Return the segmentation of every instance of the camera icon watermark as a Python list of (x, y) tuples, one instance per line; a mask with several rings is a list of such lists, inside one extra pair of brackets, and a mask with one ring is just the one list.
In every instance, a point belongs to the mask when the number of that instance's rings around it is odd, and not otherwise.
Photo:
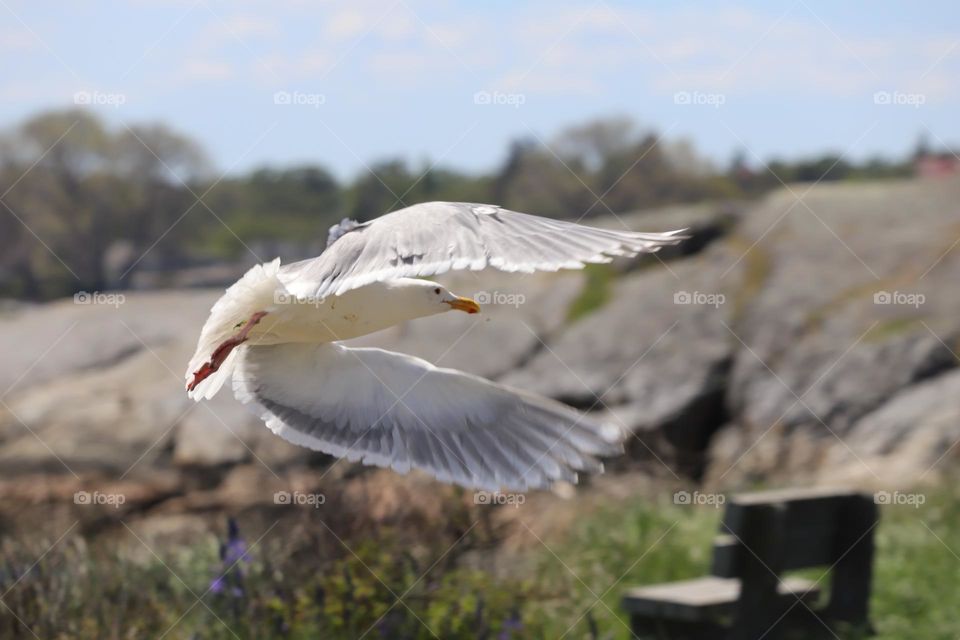
[(674, 493), (673, 500), (674, 504), (685, 506), (710, 506), (718, 508), (726, 503), (726, 495), (719, 493), (705, 493), (697, 491), (690, 492), (685, 490), (679, 490)]
[(478, 291), (473, 295), (473, 299), (480, 305), (508, 305), (517, 308), (526, 303), (526, 295), (518, 293), (511, 293), (496, 291)]
[(318, 509), (326, 502), (325, 494), (319, 493), (311, 493), (296, 491), (291, 492), (282, 490), (274, 493), (273, 498), (273, 502), (278, 505), (309, 506)]
[(911, 106), (915, 108), (919, 108), (925, 104), (927, 99), (925, 94), (921, 93), (911, 93), (896, 91), (876, 91), (873, 96), (873, 101), (875, 105), (906, 106)]
[(73, 101), (76, 105), (85, 106), (110, 106), (114, 108), (119, 108), (127, 102), (127, 96), (122, 93), (80, 90), (73, 94)]
[(673, 300), (674, 304), (679, 305), (701, 305), (712, 306), (717, 309), (726, 302), (726, 296), (721, 293), (710, 293), (695, 291), (691, 292), (685, 291), (678, 291), (674, 293)]
[(905, 493), (898, 491), (888, 492), (890, 491), (879, 491), (874, 494), (874, 504), (881, 505), (910, 506), (917, 508), (925, 504), (926, 500), (925, 494), (919, 493)]
[(473, 96), (473, 101), (475, 105), (509, 106), (517, 108), (526, 103), (526, 95), (522, 93), (508, 93), (497, 91), (490, 92), (490, 91), (483, 90), (476, 92)]
[(111, 506), (117, 509), (126, 502), (126, 497), (124, 494), (104, 493), (97, 491), (90, 492), (86, 491), (76, 491), (73, 497), (74, 504), (84, 506)]
[(475, 505), (493, 505), (497, 506), (506, 505), (512, 506), (518, 508), (525, 503), (526, 496), (522, 494), (505, 493), (497, 492), (478, 491), (474, 493), (473, 500)]
[(718, 109), (726, 103), (726, 95), (722, 93), (715, 93), (695, 91), (679, 91), (674, 94), (673, 98), (674, 104), (685, 106), (709, 106)]
[(125, 297), (123, 293), (93, 291), (95, 292), (80, 291), (73, 295), (74, 304), (83, 305), (101, 305), (112, 306), (116, 308), (125, 303)]
[(891, 292), (887, 291), (879, 291), (874, 293), (873, 300), (875, 305), (895, 305), (912, 306), (917, 309), (926, 302), (926, 296), (921, 293), (912, 293), (895, 291)]
[(288, 106), (309, 106), (317, 109), (326, 103), (326, 94), (295, 91), (292, 92), (280, 90), (273, 94), (273, 102), (275, 105)]

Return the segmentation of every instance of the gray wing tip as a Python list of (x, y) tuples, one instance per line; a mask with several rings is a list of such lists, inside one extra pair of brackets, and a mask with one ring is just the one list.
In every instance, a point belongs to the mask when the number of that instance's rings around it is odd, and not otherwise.
[(328, 248), (342, 236), (364, 225), (355, 220), (348, 218), (343, 218), (339, 223), (332, 225), (329, 229), (326, 246)]

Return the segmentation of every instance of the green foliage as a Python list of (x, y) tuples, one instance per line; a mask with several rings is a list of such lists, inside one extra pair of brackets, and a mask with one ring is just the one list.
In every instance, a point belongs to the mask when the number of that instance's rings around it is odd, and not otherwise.
[(568, 322), (573, 322), (600, 308), (607, 303), (612, 293), (612, 288), (615, 277), (614, 271), (609, 264), (588, 264), (584, 269), (585, 278), (583, 288), (568, 310), (567, 317)]
[(246, 178), (229, 178), (216, 183), (205, 200), (216, 217), (201, 207), (195, 229), (198, 225), (202, 231), (193, 238), (191, 245), (196, 253), (228, 257), (243, 253), (246, 245), (259, 241), (314, 240), (322, 244), (325, 240), (328, 228), (341, 219), (344, 197), (339, 185), (333, 176), (321, 168), (305, 166), (282, 170), (259, 169)]
[[(625, 587), (696, 577), (708, 574), (712, 541), (723, 510), (634, 500), (620, 504), (608, 505), (582, 517), (578, 526), (562, 544), (551, 545), (551, 551), (543, 555), (542, 583), (555, 585), (556, 600), (541, 600), (534, 604), (533, 618), (543, 618), (548, 637), (557, 637), (573, 626), (578, 638), (586, 633), (586, 620), (579, 615), (590, 605), (601, 637), (627, 637), (626, 618), (619, 609), (619, 600)], [(922, 506), (892, 505), (882, 507), (881, 521), (877, 529), (874, 581), (871, 603), (871, 619), (877, 631), (876, 640), (896, 640), (909, 637), (936, 640), (949, 640), (960, 637), (960, 622), (954, 605), (960, 598), (960, 581), (956, 580), (960, 560), (960, 498), (950, 484), (923, 493), (927, 501)], [(828, 586), (829, 577), (820, 569), (804, 573), (806, 577)], [(844, 640), (864, 637), (856, 631), (841, 631), (838, 636)]]
[(152, 258), (175, 259), (189, 226), (178, 226), (177, 221), (194, 200), (189, 185), (195, 180), (206, 180), (203, 152), (191, 141), (160, 126), (134, 126), (110, 132), (94, 115), (80, 109), (41, 114), (28, 120), (17, 129), (0, 136), (0, 192), (4, 193), (4, 210), (0, 220), (0, 292), (7, 290), (24, 297), (45, 297), (79, 289), (96, 290), (108, 286), (106, 252), (117, 239), (145, 249), (162, 237), (167, 241), (157, 248)]
[[(529, 590), (518, 581), (492, 579), (488, 574), (455, 564), (461, 550), (471, 547), (470, 539), (449, 539), (428, 548), (408, 544), (406, 536), (386, 530), (378, 536), (325, 543), (300, 531), (298, 538), (280, 543), (265, 543), (248, 551), (248, 559), (225, 563), (212, 540), (160, 556), (118, 551), (108, 543), (89, 547), (79, 537), (55, 546), (52, 540), (8, 540), (0, 560), (0, 583), (8, 609), (0, 610), (0, 638), (32, 637), (31, 632), (46, 638), (137, 638), (170, 632), (168, 637), (227, 640), (233, 638), (291, 639), (381, 637), (413, 639), (428, 638), (475, 638), (481, 628), (489, 638), (520, 624), (518, 617)], [(225, 575), (225, 588), (213, 587)]]
[(923, 317), (902, 317), (884, 320), (879, 322), (866, 333), (863, 339), (865, 342), (882, 343), (889, 341), (892, 337), (901, 335), (914, 331), (919, 331), (923, 329)]
[[(75, 535), (55, 545), (34, 535), (5, 540), (0, 551), (0, 585), (7, 608), (0, 609), (0, 638), (32, 637), (23, 624), (43, 638), (136, 638), (170, 632), (166, 637), (226, 640), (233, 637), (293, 640), (367, 637), (418, 638), (496, 638), (590, 637), (592, 625), (601, 638), (627, 637), (627, 619), (618, 606), (624, 588), (695, 577), (708, 572), (712, 542), (722, 510), (707, 506), (675, 505), (666, 498), (631, 498), (579, 504), (577, 521), (563, 533), (538, 532), (538, 522), (529, 520), (530, 544), (505, 575), (479, 571), (473, 559), (493, 552), (478, 525), (460, 540), (459, 513), (448, 524), (450, 530), (342, 532), (335, 538), (293, 526), (249, 550), (250, 561), (239, 562), (239, 592), (210, 590), (211, 580), (225, 571), (213, 539), (163, 553), (162, 559), (142, 549), (137, 554), (110, 541), (88, 544)], [(905, 637), (944, 640), (960, 637), (960, 623), (954, 605), (960, 598), (960, 581), (956, 581), (960, 549), (960, 497), (948, 486), (927, 492), (922, 506), (884, 505), (876, 540), (877, 546), (871, 618), (881, 640), (898, 640)], [(821, 580), (823, 570), (812, 570), (806, 577)], [(843, 640), (862, 636), (841, 630)], [(411, 540), (430, 537), (418, 545)]]
[(620, 599), (626, 587), (701, 576), (708, 570), (711, 546), (720, 514), (718, 509), (678, 506), (664, 500), (653, 502), (646, 499), (604, 505), (584, 514), (565, 540), (550, 544), (540, 555), (537, 579), (546, 591), (543, 599), (533, 604), (532, 618), (543, 620), (548, 637), (586, 637), (588, 629), (587, 610), (600, 631), (599, 637), (628, 637), (629, 619), (620, 609)]
[(741, 268), (742, 276), (738, 288), (734, 291), (733, 298), (734, 318), (741, 318), (746, 312), (749, 305), (759, 293), (768, 279), (773, 267), (773, 256), (761, 245), (739, 236), (731, 236), (729, 241), (734, 250), (742, 251)]

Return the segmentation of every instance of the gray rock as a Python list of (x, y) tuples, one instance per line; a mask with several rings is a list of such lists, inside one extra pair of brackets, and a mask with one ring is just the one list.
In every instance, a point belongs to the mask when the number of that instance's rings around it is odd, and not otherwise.
[[(566, 320), (586, 281), (582, 273), (541, 274), (459, 273), (443, 278), (454, 292), (484, 299), (482, 315), (447, 314), (414, 322), (354, 342), (402, 351), (560, 399), (618, 422), (638, 437), (628, 453), (676, 465), (684, 452), (707, 452), (707, 481), (729, 485), (763, 481), (825, 482), (845, 478), (875, 483), (882, 470), (894, 470), (898, 481), (918, 480), (951, 447), (956, 427), (956, 354), (960, 349), (960, 307), (959, 181), (908, 181), (869, 184), (847, 183), (790, 186), (797, 196), (782, 189), (747, 207), (685, 206), (590, 220), (602, 226), (652, 230), (691, 226), (695, 237), (676, 254), (612, 265), (609, 300), (572, 324)], [(218, 289), (124, 293), (122, 299), (102, 296), (37, 305), (5, 305), (0, 313), (0, 399), (0, 461), (9, 478), (94, 473), (137, 482), (161, 470), (183, 491), (203, 484), (203, 497), (169, 505), (169, 512), (210, 508), (230, 479), (269, 478), (272, 483), (331, 461), (276, 438), (226, 392), (202, 406), (186, 400), (182, 372)], [(190, 283), (216, 281), (236, 265), (206, 269)], [(351, 483), (356, 470), (340, 463), (331, 474)], [(935, 468), (948, 467), (956, 456), (948, 452)]]
[(913, 385), (894, 395), (881, 407), (858, 420), (845, 436), (843, 446), (833, 446), (826, 457), (821, 474), (830, 477), (842, 475), (859, 477), (867, 481), (875, 480), (877, 484), (897, 486), (897, 481), (905, 476), (923, 480), (929, 480), (955, 467), (960, 453), (960, 370), (954, 370)]
[(556, 337), (524, 367), (502, 378), (506, 383), (546, 395), (587, 410), (601, 410), (630, 433), (661, 429), (669, 442), (680, 449), (701, 450), (706, 446), (709, 436), (723, 419), (726, 373), (733, 356), (734, 345), (728, 327), (734, 315), (738, 270), (721, 280), (719, 266), (731, 262), (729, 251), (718, 248), (688, 261), (671, 264), (669, 268), (651, 268), (622, 278), (614, 287), (609, 302)]
[(447, 313), (411, 322), (349, 342), (353, 346), (376, 346), (422, 357), (440, 366), (455, 368), (486, 377), (496, 378), (514, 369), (542, 347), (541, 340), (547, 340), (564, 325), (569, 307), (582, 289), (584, 278), (581, 272), (526, 274), (509, 274), (489, 270), (488, 272), (449, 274), (439, 279), (455, 293), (476, 299), (482, 306), (481, 314)]
[[(753, 260), (762, 267), (752, 278), (757, 282), (733, 328), (743, 343), (736, 353), (729, 383), (728, 408), (732, 424), (711, 444), (709, 477), (734, 483), (779, 477), (807, 481), (823, 472), (834, 478), (845, 473), (843, 469), (818, 471), (824, 458), (845, 449), (853, 428), (864, 441), (870, 439), (871, 423), (855, 427), (895, 395), (957, 366), (956, 341), (960, 328), (955, 311), (959, 302), (955, 283), (960, 275), (960, 251), (951, 248), (959, 232), (956, 202), (960, 201), (960, 181), (894, 181), (870, 184), (818, 184), (803, 198), (809, 210), (784, 189), (773, 194), (748, 213), (736, 233), (740, 243), (750, 248), (742, 262)], [(924, 470), (915, 468), (898, 476), (905, 483), (918, 479)], [(807, 188), (798, 184), (793, 190), (801, 195)], [(852, 466), (863, 468), (852, 455)]]

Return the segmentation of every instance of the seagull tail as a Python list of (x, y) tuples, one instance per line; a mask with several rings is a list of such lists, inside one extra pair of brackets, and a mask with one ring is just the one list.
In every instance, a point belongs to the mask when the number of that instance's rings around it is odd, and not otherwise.
[(277, 277), (280, 264), (279, 258), (271, 262), (256, 265), (247, 271), (242, 278), (228, 288), (224, 294), (214, 305), (208, 318), (201, 331), (196, 350), (189, 363), (185, 375), (186, 386), (189, 397), (196, 401), (212, 398), (231, 377), (237, 359), (236, 354), (240, 349), (234, 349), (221, 364), (196, 383), (195, 374), (210, 363), (214, 353), (220, 345), (229, 340), (236, 332), (239, 324), (246, 322), (252, 315), (277, 303), (277, 297), (286, 291)]

